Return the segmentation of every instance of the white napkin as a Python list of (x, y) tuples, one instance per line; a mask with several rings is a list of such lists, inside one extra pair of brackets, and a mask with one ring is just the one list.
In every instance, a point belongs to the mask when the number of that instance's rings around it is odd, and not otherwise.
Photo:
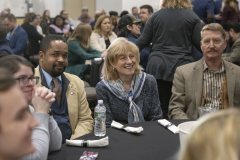
[(111, 126), (111, 127), (119, 129), (122, 129), (128, 132), (135, 133), (141, 133), (143, 131), (143, 127), (124, 127), (121, 123), (114, 121), (112, 121)]
[(158, 123), (163, 126), (165, 127), (175, 134), (178, 133), (179, 133), (179, 131), (178, 127), (173, 124), (167, 120), (165, 119), (161, 119), (157, 121), (159, 122)]
[(86, 147), (102, 147), (107, 146), (109, 145), (109, 141), (108, 136), (101, 139), (97, 140), (70, 140), (66, 139), (66, 144), (69, 145), (75, 146)]

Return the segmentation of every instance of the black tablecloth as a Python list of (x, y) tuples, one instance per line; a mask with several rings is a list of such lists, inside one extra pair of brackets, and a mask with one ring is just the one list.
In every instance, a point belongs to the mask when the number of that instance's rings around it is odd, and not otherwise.
[[(85, 148), (63, 145), (61, 151), (54, 152), (49, 155), (48, 160), (78, 160), (84, 151), (91, 151), (99, 153), (98, 160), (157, 160), (155, 159), (162, 160), (169, 160), (176, 155), (179, 149), (179, 134), (174, 134), (165, 128), (160, 125), (155, 121), (151, 122), (147, 122), (136, 124), (130, 126), (142, 126), (145, 130), (140, 134), (134, 134), (128, 133), (124, 131), (112, 128), (107, 128), (107, 135), (109, 138), (109, 146), (102, 148)], [(80, 138), (85, 140), (94, 139), (99, 139), (91, 133)], [(176, 125), (184, 121), (171, 121)]]

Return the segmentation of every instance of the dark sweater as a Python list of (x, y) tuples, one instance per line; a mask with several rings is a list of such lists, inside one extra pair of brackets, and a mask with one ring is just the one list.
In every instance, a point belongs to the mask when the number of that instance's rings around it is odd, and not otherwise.
[[(140, 94), (134, 101), (140, 108), (142, 111), (145, 120), (147, 121), (151, 121), (155, 120), (160, 119), (162, 115), (162, 111), (160, 105), (159, 97), (158, 95), (157, 84), (155, 78), (151, 75), (147, 74), (146, 77), (142, 91)], [(113, 120), (127, 124), (128, 122), (129, 102), (121, 99), (114, 95), (105, 85), (103, 81), (100, 81), (97, 85), (96, 87), (97, 97), (98, 100), (103, 100), (105, 106), (107, 111), (106, 112), (107, 117), (106, 122), (107, 125), (111, 124), (112, 119)]]
[(141, 49), (152, 43), (152, 47), (150, 55), (148, 61), (146, 72), (153, 75), (157, 79), (168, 81), (172, 81), (173, 77), (176, 67), (193, 61), (192, 48), (193, 44), (197, 49), (200, 49), (200, 33), (202, 26), (201, 22), (199, 18), (191, 9), (162, 9), (153, 14), (150, 18), (145, 25), (144, 31), (136, 43), (139, 47)]

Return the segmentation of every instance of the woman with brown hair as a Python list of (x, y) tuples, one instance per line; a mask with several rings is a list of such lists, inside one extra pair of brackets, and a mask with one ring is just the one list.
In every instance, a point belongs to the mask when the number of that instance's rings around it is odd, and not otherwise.
[(89, 44), (89, 40), (92, 32), (91, 26), (88, 24), (79, 24), (76, 28), (71, 36), (68, 41), (68, 66), (65, 71), (76, 75), (83, 79), (86, 74), (89, 74), (90, 70), (90, 66), (86, 64), (85, 63), (86, 60), (90, 60), (91, 59), (100, 57), (101, 53), (98, 51), (91, 48)]
[(117, 37), (117, 36), (112, 30), (112, 23), (109, 16), (107, 15), (103, 15), (98, 18), (94, 28), (94, 30), (91, 36), (90, 41), (90, 46), (95, 49), (101, 52), (104, 52), (109, 46)]
[(226, 25), (230, 24), (237, 23), (240, 21), (239, 11), (238, 2), (237, 0), (225, 0), (224, 3), (224, 5), (222, 13), (222, 22), (221, 20), (222, 25)]

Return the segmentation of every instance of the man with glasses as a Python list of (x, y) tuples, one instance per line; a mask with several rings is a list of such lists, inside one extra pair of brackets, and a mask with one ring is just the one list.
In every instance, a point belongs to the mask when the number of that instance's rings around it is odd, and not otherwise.
[(218, 110), (227, 108), (232, 107), (240, 107), (240, 83), (239, 79), (240, 75), (240, 67), (233, 64), (222, 59), (222, 54), (227, 45), (226, 38), (226, 34), (224, 30), (220, 24), (215, 23), (211, 23), (203, 27), (201, 34), (201, 47), (203, 54), (203, 58), (199, 61), (178, 67), (175, 73), (173, 83), (172, 90), (172, 94), (169, 105), (169, 119), (194, 119), (198, 118), (198, 108), (207, 108), (214, 110)]
[[(119, 21), (118, 26), (119, 31), (118, 36), (119, 37), (124, 37), (128, 39), (130, 41), (134, 43), (136, 43), (137, 40), (141, 34), (140, 30), (141, 26), (141, 21), (140, 19), (136, 19), (133, 15), (129, 14), (122, 16)], [(148, 46), (142, 49), (140, 53), (140, 65), (145, 69), (146, 69), (148, 58), (148, 57), (150, 53), (150, 47)]]
[(0, 58), (0, 68), (4, 68), (8, 70), (8, 74), (12, 74), (22, 92), (25, 97), (22, 97), (26, 100), (30, 110), (35, 118), (39, 121), (39, 126), (33, 129), (32, 142), (36, 150), (35, 152), (23, 158), (25, 160), (38, 160), (36, 159), (46, 160), (49, 152), (59, 150), (61, 147), (62, 137), (61, 132), (56, 122), (53, 118), (53, 116), (49, 114), (50, 107), (53, 101), (55, 101), (55, 94), (45, 87), (38, 87), (35, 85), (39, 82), (39, 77), (35, 76), (34, 75), (35, 68), (29, 61), (24, 58), (20, 56), (13, 55), (3, 56), (5, 57)]
[(93, 127), (93, 120), (91, 115), (91, 111), (88, 104), (86, 97), (86, 93), (84, 89), (84, 85), (83, 81), (76, 76), (71, 74), (63, 72), (68, 64), (68, 47), (63, 37), (58, 35), (49, 35), (43, 39), (40, 46), (39, 59), (39, 67), (35, 68), (36, 73), (35, 75), (40, 77), (41, 81), (40, 84), (48, 88), (53, 90), (56, 94), (56, 101), (52, 104), (51, 108), (52, 114), (54, 118), (57, 122), (60, 129), (63, 137), (62, 141), (64, 144), (66, 139), (74, 139), (91, 132)]

